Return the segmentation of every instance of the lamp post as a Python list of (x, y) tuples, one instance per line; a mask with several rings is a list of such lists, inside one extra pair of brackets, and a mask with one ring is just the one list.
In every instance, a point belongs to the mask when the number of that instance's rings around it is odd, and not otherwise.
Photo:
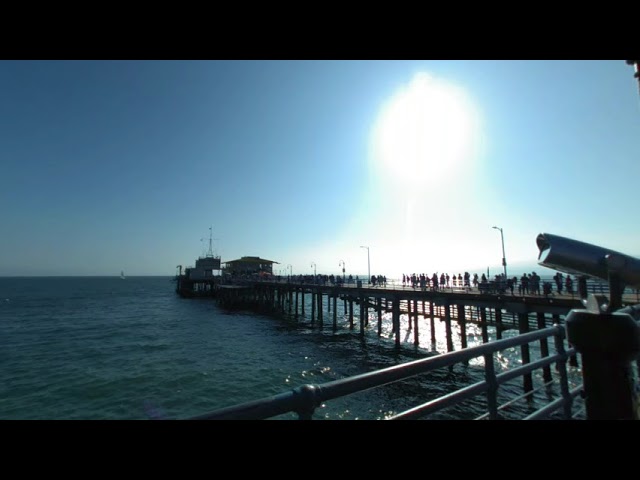
[(370, 270), (370, 256), (369, 247), (367, 246), (360, 246), (360, 248), (365, 248), (367, 249), (368, 265), (368, 282), (366, 283), (370, 284), (371, 279)]
[(343, 284), (345, 281), (345, 270), (346, 268), (344, 260), (340, 260), (339, 265), (340, 266), (342, 266), (343, 280)]
[(499, 227), (495, 226), (491, 227), (500, 231), (502, 244), (502, 253), (503, 251), (502, 264), (504, 269), (505, 281), (507, 278), (507, 267), (505, 251), (503, 229)]
[(292, 273), (292, 266), (293, 265), (289, 264), (287, 266), (289, 270), (289, 274), (291, 278), (293, 276)]
[(316, 275), (316, 264), (317, 263), (313, 262), (311, 263), (311, 267), (315, 268), (314, 269), (314, 278)]

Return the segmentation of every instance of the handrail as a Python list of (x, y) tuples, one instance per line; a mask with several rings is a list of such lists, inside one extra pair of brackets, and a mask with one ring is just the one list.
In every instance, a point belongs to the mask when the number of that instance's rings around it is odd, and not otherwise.
[[(499, 410), (504, 410), (519, 401), (528, 398), (532, 396), (536, 393), (544, 389), (548, 388), (556, 382), (554, 379), (541, 385), (535, 389), (513, 398), (499, 406)], [(486, 418), (490, 416), (488, 412), (479, 416), (474, 420), (481, 420)]]
[[(457, 351), (417, 360), (346, 378), (332, 381), (317, 385), (305, 385), (281, 394), (220, 409), (191, 419), (198, 420), (233, 419), (265, 419), (292, 412), (297, 412), (300, 419), (311, 419), (314, 410), (324, 402), (403, 380), (441, 368), (468, 361), (481, 356), (490, 357), (496, 352), (530, 343), (553, 336), (562, 343), (565, 335), (564, 326), (557, 325)], [(558, 353), (515, 368), (497, 375), (488, 375), (490, 381), (485, 380), (396, 415), (392, 419), (410, 418), (444, 408), (481, 393), (493, 391), (493, 396), (499, 385), (537, 369), (557, 362), (562, 366), (574, 349), (558, 349)], [(567, 382), (566, 372), (561, 366), (561, 378), (561, 382)], [(493, 370), (493, 362), (484, 365), (489, 370)], [(561, 406), (566, 404), (567, 399), (564, 394)], [(489, 395), (489, 407), (492, 411), (492, 401)]]
[[(552, 413), (556, 411), (566, 405), (567, 399), (563, 397), (560, 397), (552, 402), (526, 417), (522, 420), (538, 420), (546, 418)], [(580, 386), (571, 390), (569, 393), (571, 398), (574, 398), (578, 396), (582, 393), (582, 386)], [(571, 417), (573, 418), (582, 412), (578, 411)]]

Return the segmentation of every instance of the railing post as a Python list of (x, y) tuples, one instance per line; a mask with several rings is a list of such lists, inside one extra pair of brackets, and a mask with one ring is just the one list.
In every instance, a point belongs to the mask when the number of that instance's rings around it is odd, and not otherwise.
[(566, 319), (567, 340), (582, 354), (583, 374), (587, 415), (589, 419), (637, 419), (638, 414), (634, 405), (635, 395), (631, 361), (636, 359), (640, 351), (640, 327), (630, 314), (622, 313), (605, 313), (574, 309), (569, 314)]
[(318, 392), (317, 388), (313, 385), (304, 385), (294, 390), (297, 406), (296, 410), (299, 420), (311, 420), (314, 412), (319, 403), (317, 398)]

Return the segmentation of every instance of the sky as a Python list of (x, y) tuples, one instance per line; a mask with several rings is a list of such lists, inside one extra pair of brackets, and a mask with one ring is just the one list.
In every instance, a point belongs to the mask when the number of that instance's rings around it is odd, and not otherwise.
[(177, 265), (190, 266), (207, 251), (211, 231), (213, 250), (224, 262), (249, 255), (275, 260), (274, 273), (340, 273), (344, 262), (346, 274), (399, 276), (413, 273), (502, 271), (502, 237), (509, 271), (538, 269), (536, 236), (544, 231), (640, 256), (636, 179), (640, 177), (640, 95), (632, 67), (623, 60), (593, 61), (477, 60), (303, 61), (0, 61), (0, 276), (97, 275), (174, 275)]

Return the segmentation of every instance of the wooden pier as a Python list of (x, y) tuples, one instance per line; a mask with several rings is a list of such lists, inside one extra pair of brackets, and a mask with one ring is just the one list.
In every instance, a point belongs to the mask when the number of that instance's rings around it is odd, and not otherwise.
[[(280, 313), (298, 321), (308, 319), (312, 327), (325, 328), (325, 323), (330, 322), (334, 332), (340, 327), (355, 329), (354, 307), (360, 311), (357, 317), (359, 335), (363, 337), (371, 321), (377, 322), (375, 331), (380, 338), (383, 331), (383, 316), (391, 314), (391, 331), (397, 348), (401, 348), (401, 316), (407, 322), (405, 330), (407, 335), (413, 334), (413, 344), (418, 347), (420, 338), (419, 332), (423, 328), (430, 332), (431, 347), (436, 348), (436, 324), (444, 321), (447, 353), (454, 351), (454, 326), (457, 322), (460, 346), (464, 350), (468, 345), (468, 326), (473, 323), (481, 328), (482, 344), (501, 339), (505, 330), (515, 329), (520, 334), (562, 323), (566, 315), (574, 308), (585, 308), (577, 296), (514, 295), (510, 293), (498, 294), (481, 293), (477, 290), (430, 290), (396, 286), (392, 287), (343, 285), (323, 285), (302, 283), (250, 281), (232, 285), (219, 284), (215, 288), (215, 297), (222, 308), (235, 308), (256, 310), (263, 313)], [(523, 365), (531, 362), (530, 345), (522, 345), (520, 353)], [(529, 392), (534, 388), (531, 373), (523, 377), (524, 391)], [(544, 358), (550, 354), (546, 338), (540, 341), (540, 353)], [(542, 376), (547, 383), (552, 377), (549, 367), (544, 367)], [(570, 365), (578, 366), (577, 357), (571, 356)], [(629, 304), (637, 304), (635, 296), (626, 298)], [(489, 327), (495, 332), (496, 337), (490, 340)], [(305, 306), (311, 307), (310, 316), (305, 311)]]
[[(444, 321), (447, 353), (454, 351), (454, 323), (457, 323), (456, 336), (462, 350), (468, 347), (469, 325), (476, 325), (481, 328), (482, 344), (502, 339), (504, 331), (514, 329), (520, 334), (562, 323), (572, 309), (585, 307), (579, 297), (572, 295), (522, 295), (507, 293), (480, 293), (478, 289), (434, 290), (395, 286), (390, 287), (345, 285), (324, 285), (304, 283), (258, 281), (248, 281), (243, 283), (215, 285), (214, 296), (222, 308), (256, 310), (262, 313), (283, 314), (297, 321), (309, 319), (310, 325), (322, 329), (329, 320), (334, 331), (347, 325), (351, 331), (356, 327), (355, 308), (359, 310), (357, 321), (360, 336), (364, 336), (371, 321), (377, 321), (376, 330), (378, 337), (382, 336), (383, 316), (391, 317), (391, 327), (396, 349), (402, 346), (401, 331), (405, 331), (407, 335), (413, 334), (413, 345), (419, 346), (421, 328), (429, 329), (432, 350), (437, 354), (436, 342), (436, 323)], [(520, 347), (522, 365), (531, 363), (530, 346), (526, 343)], [(533, 380), (531, 372), (523, 376), (524, 392), (533, 392)], [(550, 347), (545, 338), (540, 340), (539, 352), (542, 357), (550, 356)], [(626, 294), (622, 300), (629, 305), (638, 303), (636, 294)], [(542, 374), (545, 382), (551, 382), (552, 373), (549, 367), (544, 367)], [(578, 366), (577, 356), (569, 356), (569, 365)], [(306, 305), (312, 309), (309, 316), (305, 311)], [(496, 336), (491, 340), (489, 326)], [(403, 320), (407, 322), (404, 328), (400, 325)]]
[(377, 315), (379, 336), (381, 332), (382, 314), (391, 313), (396, 342), (400, 344), (399, 325), (400, 315), (409, 315), (416, 344), (418, 340), (419, 318), (429, 321), (437, 318), (446, 323), (457, 321), (463, 330), (468, 323), (479, 325), (483, 330), (483, 338), (487, 341), (485, 330), (487, 326), (495, 326), (499, 340), (502, 331), (514, 328), (524, 332), (558, 323), (571, 309), (584, 307), (576, 296), (548, 297), (537, 295), (486, 294), (475, 291), (425, 290), (406, 288), (365, 287), (304, 284), (277, 282), (248, 282), (243, 284), (216, 286), (216, 297), (222, 307), (257, 309), (261, 311), (288, 314), (297, 319), (305, 316), (305, 304), (311, 307), (310, 323), (324, 328), (325, 316), (331, 316), (333, 328), (338, 328), (338, 317), (339, 303), (343, 303), (341, 319), (348, 318), (349, 329), (354, 329), (354, 305), (359, 308), (359, 328), (362, 335), (370, 320), (370, 311)]

